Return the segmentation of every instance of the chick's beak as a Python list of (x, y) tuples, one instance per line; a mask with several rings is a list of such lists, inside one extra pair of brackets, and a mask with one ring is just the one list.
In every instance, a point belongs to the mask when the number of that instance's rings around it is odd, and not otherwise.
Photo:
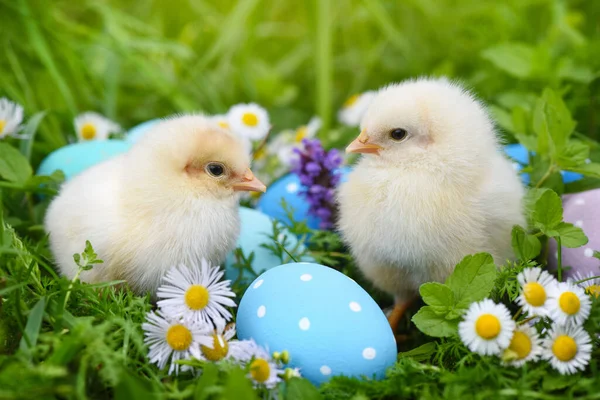
[(376, 144), (368, 143), (369, 138), (364, 129), (360, 134), (346, 149), (346, 153), (353, 153), (378, 154), (382, 147)]
[(250, 169), (247, 169), (241, 181), (237, 182), (232, 186), (235, 191), (251, 191), (266, 192), (266, 186), (258, 179), (254, 175)]

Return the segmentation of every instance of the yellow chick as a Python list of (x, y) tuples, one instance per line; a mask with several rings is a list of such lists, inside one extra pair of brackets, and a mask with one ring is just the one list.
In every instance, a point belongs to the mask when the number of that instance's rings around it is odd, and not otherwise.
[(464, 256), (479, 252), (489, 252), (500, 265), (512, 257), (511, 231), (514, 224), (525, 225), (522, 202), (524, 188), (510, 161), (505, 156), (492, 121), (481, 103), (460, 86), (445, 79), (422, 79), (390, 85), (380, 89), (362, 120), (360, 136), (347, 147), (347, 153), (365, 153), (338, 192), (340, 208), (339, 229), (364, 275), (381, 289), (395, 296), (395, 307), (388, 319), (394, 331), (405, 310), (418, 293), (419, 285), (429, 281), (444, 281)]
[(87, 239), (104, 262), (81, 274), (81, 279), (90, 283), (113, 280), (125, 280), (136, 293), (155, 293), (167, 269), (180, 263), (188, 265), (197, 263), (203, 258), (218, 265), (235, 246), (240, 230), (238, 207), (238, 192), (243, 191), (265, 191), (267, 187), (251, 173), (249, 155), (241, 141), (203, 116), (191, 115), (166, 119), (157, 124), (128, 152), (90, 168), (63, 185), (58, 196), (50, 204), (45, 220), (45, 227), (49, 234), (50, 246), (61, 273), (71, 279), (79, 271), (72, 255), (82, 252)]

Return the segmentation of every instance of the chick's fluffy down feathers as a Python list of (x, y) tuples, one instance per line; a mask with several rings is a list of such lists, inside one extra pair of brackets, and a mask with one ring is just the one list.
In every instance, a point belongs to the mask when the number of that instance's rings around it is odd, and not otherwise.
[[(180, 263), (191, 265), (204, 258), (215, 264), (222, 262), (229, 251), (233, 249), (240, 229), (237, 195), (217, 181), (204, 183), (187, 175), (185, 168), (189, 163), (202, 162), (202, 157), (231, 163), (231, 170), (243, 170), (249, 166), (249, 157), (243, 149), (243, 144), (201, 116), (184, 116), (162, 121), (128, 152), (91, 168), (64, 184), (57, 198), (53, 200), (46, 215), (45, 226), (50, 235), (50, 246), (61, 273), (72, 279), (78, 269), (73, 260), (73, 254), (82, 252), (87, 239), (104, 262), (81, 274), (81, 280), (89, 282), (116, 280), (126, 280), (134, 291), (154, 293), (167, 269)], [(224, 147), (229, 154), (220, 157), (219, 153)]]
[[(525, 224), (521, 205), (524, 189), (512, 165), (503, 154), (491, 120), (479, 102), (458, 86), (446, 80), (422, 79), (389, 86), (379, 91), (363, 120), (361, 128), (368, 137), (368, 141), (381, 147), (378, 155), (370, 154), (364, 155), (339, 191), (340, 215), (339, 228), (364, 274), (380, 288), (395, 296), (401, 303), (416, 295), (421, 284), (428, 281), (444, 281), (464, 255), (488, 251), (499, 264), (511, 257), (511, 229), (514, 224)], [(390, 130), (403, 127), (408, 133), (407, 138), (399, 142), (390, 139)]]

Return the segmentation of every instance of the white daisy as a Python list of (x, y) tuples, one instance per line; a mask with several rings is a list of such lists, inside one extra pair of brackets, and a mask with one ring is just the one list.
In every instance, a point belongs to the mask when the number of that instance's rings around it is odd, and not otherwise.
[[(159, 369), (163, 369), (170, 358), (171, 364), (168, 373), (179, 373), (180, 365), (175, 361), (182, 360), (187, 360), (192, 358), (201, 359), (200, 346), (212, 346), (212, 342), (211, 337), (206, 335), (209, 333), (208, 327), (203, 327), (195, 322), (185, 321), (168, 316), (160, 311), (156, 313), (150, 311), (146, 317), (147, 322), (143, 323), (142, 327), (145, 337), (144, 341), (149, 347), (148, 357), (151, 363), (156, 363)], [(184, 366), (183, 370), (189, 369)]]
[(210, 120), (215, 123), (221, 128), (225, 129), (230, 130), (230, 126), (228, 121), (227, 119), (227, 115), (221, 114), (219, 115), (215, 115), (210, 117)]
[(459, 334), (464, 344), (472, 351), (482, 355), (498, 355), (509, 346), (515, 327), (515, 323), (511, 318), (509, 311), (503, 304), (495, 304), (491, 299), (485, 299), (482, 301), (471, 304), (463, 320), (459, 325)]
[(253, 357), (253, 347), (250, 341), (241, 340), (232, 340), (236, 333), (234, 322), (227, 325), (221, 319), (213, 332), (208, 335), (212, 341), (212, 347), (204, 346), (200, 346), (201, 354), (201, 359), (216, 362), (223, 360), (232, 360), (242, 362), (247, 362)]
[(102, 140), (108, 139), (110, 133), (116, 133), (121, 131), (121, 127), (116, 123), (105, 117), (95, 112), (86, 112), (77, 116), (74, 120), (74, 124), (79, 141)]
[(592, 273), (584, 274), (577, 273), (572, 277), (568, 281), (584, 289), (587, 294), (592, 295), (596, 297), (600, 297), (600, 277), (596, 274)]
[(517, 279), (521, 287), (521, 292), (517, 300), (518, 304), (522, 306), (524, 311), (530, 315), (546, 316), (548, 312), (547, 305), (548, 293), (557, 283), (553, 276), (537, 267), (534, 268), (527, 268), (517, 275)]
[(560, 282), (549, 292), (548, 307), (550, 318), (556, 323), (560, 325), (581, 325), (586, 321), (590, 313), (591, 303), (589, 296), (587, 296), (582, 288), (571, 283), (567, 282)]
[(504, 363), (518, 367), (523, 365), (528, 361), (535, 361), (542, 355), (542, 342), (538, 333), (534, 327), (527, 325), (521, 325), (516, 327), (512, 338), (508, 348), (504, 351), (503, 358)]
[(300, 147), (303, 139), (308, 139), (313, 138), (321, 127), (322, 123), (320, 118), (314, 116), (307, 125), (304, 125), (296, 129), (295, 131), (291, 130), (284, 131), (277, 135), (269, 145), (269, 152), (276, 154), (281, 164), (286, 166), (290, 166), (295, 158), (294, 149)]
[(17, 133), (20, 129), (20, 125), (23, 119), (23, 107), (20, 105), (5, 98), (0, 98), (0, 139), (9, 136), (18, 137)]
[(253, 341), (255, 340), (249, 340), (248, 347), (252, 354), (252, 358), (249, 364), (249, 373), (248, 377), (253, 381), (255, 386), (263, 386), (269, 389), (274, 388), (278, 383), (282, 381), (281, 377), (284, 373), (273, 360), (267, 351)]
[(376, 92), (372, 91), (368, 91), (361, 94), (355, 94), (347, 99), (338, 113), (338, 118), (341, 123), (350, 126), (359, 126), (363, 117), (372, 101), (376, 95)]
[(239, 104), (231, 107), (227, 114), (227, 120), (232, 131), (237, 135), (255, 141), (263, 139), (268, 133), (270, 129), (270, 125), (268, 113), (265, 109), (254, 103), (248, 104)]
[(583, 371), (589, 362), (592, 350), (591, 339), (587, 332), (581, 326), (564, 326), (555, 324), (544, 341), (544, 350), (543, 357), (551, 362), (552, 367), (562, 374), (573, 374), (579, 370)]
[(229, 280), (220, 281), (225, 273), (217, 267), (211, 266), (206, 260), (202, 260), (200, 265), (193, 264), (189, 268), (182, 264), (169, 270), (164, 278), (163, 284), (158, 288), (157, 297), (161, 300), (156, 303), (164, 312), (178, 318), (182, 318), (214, 327), (218, 321), (223, 319), (227, 321), (231, 319), (232, 315), (225, 307), (236, 307), (235, 303), (231, 298), (236, 296), (231, 290)]

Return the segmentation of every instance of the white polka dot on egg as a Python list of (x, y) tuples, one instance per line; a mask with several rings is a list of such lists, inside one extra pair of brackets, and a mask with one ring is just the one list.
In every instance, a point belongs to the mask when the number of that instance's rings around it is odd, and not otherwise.
[(583, 221), (579, 220), (577, 221), (573, 224), (577, 227), (581, 228), (583, 225)]
[(376, 351), (375, 349), (371, 347), (368, 347), (363, 350), (362, 355), (364, 359), (371, 360), (375, 358), (376, 356)]
[(258, 280), (253, 286), (253, 289), (257, 289), (258, 288), (263, 284), (264, 280), (262, 279)]
[(303, 317), (305, 318), (300, 319), (299, 324), (300, 329), (305, 331), (309, 329), (310, 327), (310, 321), (307, 317)]
[(594, 250), (590, 248), (586, 248), (584, 251), (584, 256), (589, 258), (593, 257), (594, 253)]
[(297, 183), (289, 183), (286, 187), (286, 189), (288, 193), (294, 193), (298, 191), (298, 187), (299, 188)]
[(257, 315), (259, 318), (263, 318), (265, 316), (266, 312), (266, 307), (263, 305), (261, 305), (257, 310)]
[(312, 275), (308, 274), (304, 274), (300, 276), (300, 279), (303, 281), (307, 282), (311, 280), (312, 280)]
[(359, 303), (353, 301), (349, 303), (349, 307), (352, 311), (356, 312), (360, 312), (362, 309)]
[(574, 202), (574, 204), (579, 205), (585, 205), (585, 199), (581, 198), (577, 198)]
[(332, 372), (331, 368), (328, 366), (326, 365), (322, 365), (320, 369), (321, 374), (325, 375), (326, 376), (330, 375)]

